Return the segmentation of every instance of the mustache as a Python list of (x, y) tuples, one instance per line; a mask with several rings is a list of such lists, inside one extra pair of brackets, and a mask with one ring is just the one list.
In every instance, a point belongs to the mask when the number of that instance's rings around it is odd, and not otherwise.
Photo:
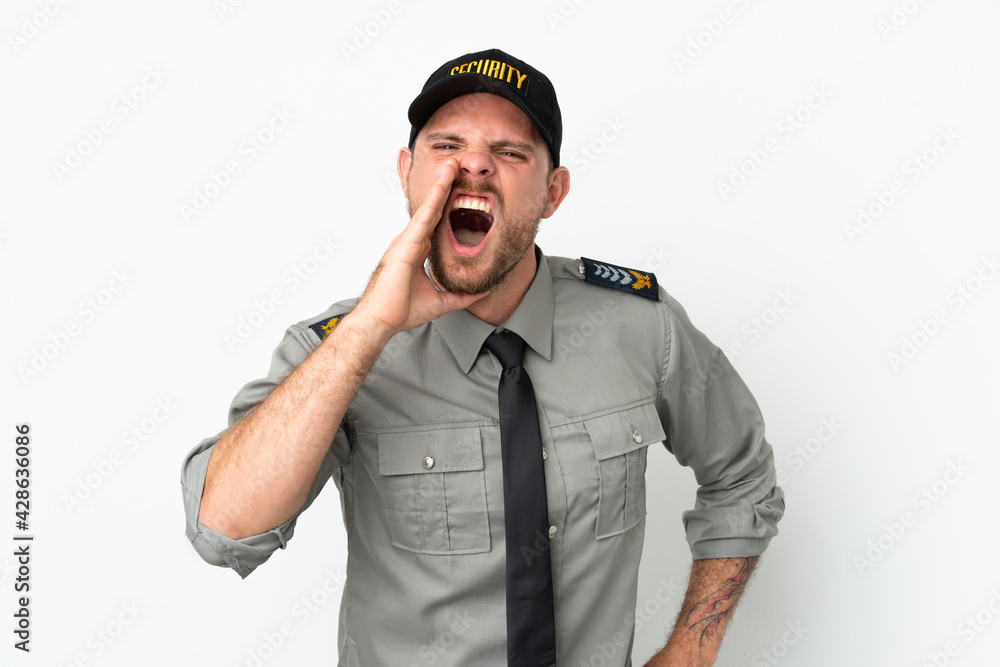
[(478, 195), (491, 194), (495, 198), (499, 212), (503, 210), (504, 204), (503, 196), (499, 189), (491, 183), (482, 180), (474, 181), (460, 173), (455, 179), (452, 185), (452, 190), (460, 190), (466, 193)]

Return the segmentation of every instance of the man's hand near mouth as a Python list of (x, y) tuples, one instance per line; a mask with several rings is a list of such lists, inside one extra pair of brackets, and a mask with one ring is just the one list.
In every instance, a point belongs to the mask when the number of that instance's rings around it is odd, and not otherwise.
[[(486, 294), (462, 295), (437, 290), (426, 275), (423, 267), (431, 247), (431, 238), (443, 215), (444, 206), (449, 197), (458, 169), (457, 161), (448, 159), (422, 205), (418, 208), (405, 228), (391, 243), (372, 275), (361, 299), (351, 314), (351, 320), (366, 320), (366, 327), (385, 341), (396, 333), (414, 328), (454, 310), (465, 308), (482, 298)], [(485, 239), (492, 217), (477, 209), (475, 213), (461, 208), (452, 210), (468, 226), (457, 231), (467, 240), (475, 235)], [(485, 221), (487, 232), (480, 231)]]

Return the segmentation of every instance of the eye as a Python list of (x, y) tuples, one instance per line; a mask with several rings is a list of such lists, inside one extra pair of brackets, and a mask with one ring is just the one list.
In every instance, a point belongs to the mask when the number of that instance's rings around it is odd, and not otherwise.
[(434, 145), (434, 150), (454, 150), (458, 148), (454, 145), (450, 144), (438, 144)]

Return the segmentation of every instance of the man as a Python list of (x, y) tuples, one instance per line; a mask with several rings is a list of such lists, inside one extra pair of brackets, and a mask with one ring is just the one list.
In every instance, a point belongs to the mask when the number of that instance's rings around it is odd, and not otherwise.
[(292, 326), (276, 350), (268, 377), (245, 385), (232, 404), (229, 429), (199, 444), (185, 460), (182, 476), (189, 539), (205, 559), (246, 576), (291, 538), (295, 522), (331, 476), (340, 492), (348, 538), (348, 565), (341, 612), (338, 661), (341, 666), (457, 665), (631, 665), (638, 569), (644, 533), (646, 447), (662, 440), (682, 464), (692, 466), (700, 485), (695, 509), (683, 515), (694, 559), (686, 597), (670, 641), (647, 665), (713, 665), (728, 620), (784, 510), (758, 406), (723, 354), (692, 326), (683, 309), (646, 273), (592, 260), (547, 257), (533, 244), (539, 221), (554, 214), (569, 190), (569, 171), (559, 163), (562, 117), (548, 78), (499, 49), (459, 57), (433, 73), (410, 108), (411, 139), (398, 156), (398, 173), (410, 204), (410, 222), (385, 252), (361, 298), (337, 303), (321, 316)]

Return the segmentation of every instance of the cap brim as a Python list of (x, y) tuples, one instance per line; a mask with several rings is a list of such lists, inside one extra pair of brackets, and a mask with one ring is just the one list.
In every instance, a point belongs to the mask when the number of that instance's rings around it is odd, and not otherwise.
[(413, 129), (411, 133), (411, 144), (420, 130), (441, 106), (462, 95), (476, 93), (492, 93), (507, 99), (521, 109), (539, 132), (548, 146), (553, 139), (542, 129), (542, 125), (521, 99), (511, 93), (509, 89), (489, 78), (474, 76), (457, 76), (440, 82), (419, 95), (411, 104), (408, 110), (408, 118)]

